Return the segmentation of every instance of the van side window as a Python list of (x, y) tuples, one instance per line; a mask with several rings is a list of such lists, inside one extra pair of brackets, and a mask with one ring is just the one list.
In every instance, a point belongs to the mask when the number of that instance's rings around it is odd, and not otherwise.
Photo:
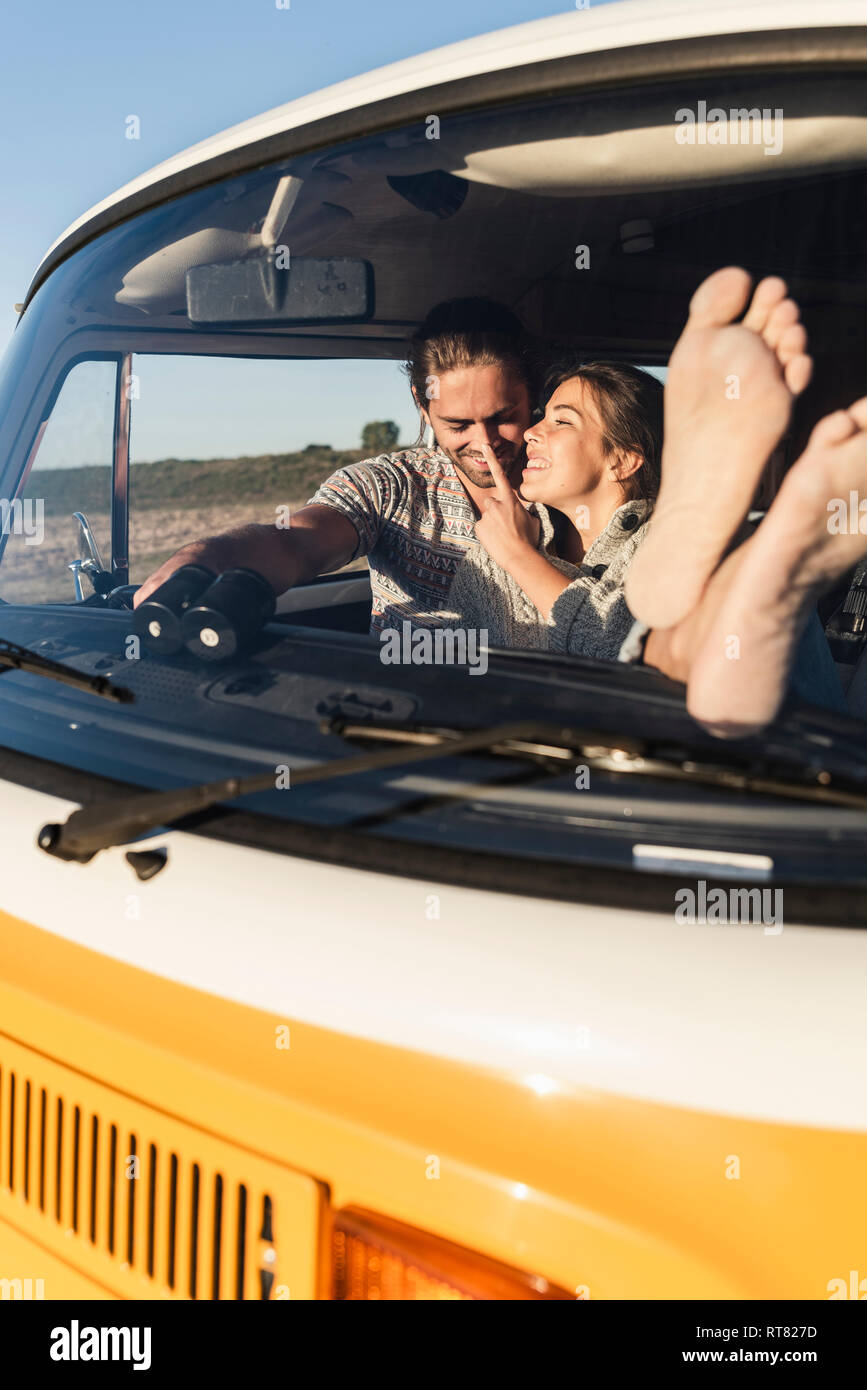
[[(106, 566), (110, 563), (110, 524), (116, 367), (112, 361), (81, 361), (70, 369), (35, 446), (36, 450), (21, 497), (0, 499), (0, 520), (7, 541), (0, 573), (0, 596), (8, 603), (31, 604), (55, 602), (68, 603), (74, 600), (74, 582), (69, 566), (79, 555), (79, 528), (72, 515), (76, 510), (86, 515)], [(92, 591), (85, 582), (84, 593)]]

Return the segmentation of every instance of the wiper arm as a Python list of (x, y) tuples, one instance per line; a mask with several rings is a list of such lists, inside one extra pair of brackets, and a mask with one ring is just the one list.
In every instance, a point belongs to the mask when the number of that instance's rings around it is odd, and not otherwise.
[[(519, 739), (489, 750), (533, 759), (551, 769), (551, 758), (573, 762), (577, 756), (587, 767), (610, 772), (648, 776), (667, 781), (683, 781), (731, 790), (823, 803), (867, 811), (867, 788), (853, 779), (834, 779), (826, 768), (797, 766), (766, 770), (755, 756), (730, 755), (728, 763), (706, 756), (706, 749), (693, 749), (684, 744), (671, 751), (671, 740), (632, 739), (591, 730), (561, 729), (533, 725), (531, 740)], [(479, 794), (479, 785), (465, 785), (443, 794), (421, 798), (409, 807), (399, 807), (360, 818), (351, 825), (380, 824), (424, 811), (443, 800), (467, 800)], [(336, 720), (343, 737), (375, 741), (403, 739), (413, 736), (402, 726), (355, 724)], [(562, 735), (562, 746), (539, 743), (541, 737), (556, 741)]]
[(135, 698), (133, 692), (125, 687), (114, 685), (106, 677), (87, 675), (61, 663), (56, 662), (36, 651), (7, 640), (0, 638), (0, 673), (5, 669), (16, 669), (31, 674), (40, 675), (120, 703), (132, 703)]
[[(637, 740), (591, 730), (527, 721), (493, 726), (467, 733), (452, 729), (418, 728), (410, 725), (352, 724), (340, 718), (323, 721), (322, 731), (367, 741), (398, 743), (398, 747), (315, 764), (291, 773), (291, 786), (306, 785), (453, 756), (486, 752), (549, 764), (553, 760), (568, 764), (578, 755), (587, 766), (620, 773), (632, 773), (846, 806), (867, 811), (867, 788), (832, 784), (831, 774), (821, 769), (802, 768), (773, 775), (714, 761), (698, 762), (686, 747), (673, 754), (665, 751), (664, 741)], [(102, 849), (121, 844), (226, 800), (274, 789), (274, 772), (237, 777), (162, 792), (147, 792), (75, 810), (64, 823), (43, 826), (37, 842), (44, 851), (62, 859), (87, 862)], [(470, 795), (479, 789), (474, 785), (466, 789)]]
[[(274, 771), (240, 778), (234, 777), (163, 792), (147, 792), (74, 810), (63, 824), (46, 824), (39, 833), (37, 843), (44, 851), (62, 859), (87, 862), (104, 848), (129, 842), (145, 833), (226, 800), (274, 789)], [(495, 726), (466, 733), (450, 729), (432, 730), (400, 729), (401, 746), (387, 751), (334, 759), (290, 772), (290, 786), (295, 787), (442, 758), (485, 751), (506, 751), (512, 756), (520, 756), (524, 742), (538, 734), (540, 726), (532, 721)], [(346, 732), (341, 723), (325, 721), (325, 732)], [(545, 751), (567, 757), (562, 747)]]

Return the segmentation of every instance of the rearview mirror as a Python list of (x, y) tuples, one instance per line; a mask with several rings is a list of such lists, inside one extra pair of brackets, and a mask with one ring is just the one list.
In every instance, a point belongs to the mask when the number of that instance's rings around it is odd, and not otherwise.
[(196, 324), (325, 323), (333, 321), (364, 321), (371, 317), (374, 308), (372, 267), (368, 261), (346, 258), (320, 259), (293, 257), (285, 268), (279, 268), (270, 255), (189, 268), (186, 274), (187, 313), (191, 322)]

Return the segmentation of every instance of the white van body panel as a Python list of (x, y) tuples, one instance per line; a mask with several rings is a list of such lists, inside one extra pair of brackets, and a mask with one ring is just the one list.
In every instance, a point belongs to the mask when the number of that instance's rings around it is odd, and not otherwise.
[(667, 914), (588, 906), (471, 889), (329, 865), (173, 831), (137, 842), (135, 848), (167, 846), (168, 864), (152, 881), (139, 883), (119, 847), (103, 851), (88, 865), (61, 862), (38, 849), (35, 837), (43, 824), (65, 820), (75, 804), (0, 781), (0, 864), (7, 912), (72, 942), (156, 975), (286, 1020), (504, 1072), (541, 1095), (576, 1087), (703, 1111), (849, 1131), (867, 1128), (867, 1093), (863, 1076), (867, 1023), (862, 997), (867, 938), (863, 932), (784, 925), (779, 934), (766, 934), (761, 925), (683, 925)]

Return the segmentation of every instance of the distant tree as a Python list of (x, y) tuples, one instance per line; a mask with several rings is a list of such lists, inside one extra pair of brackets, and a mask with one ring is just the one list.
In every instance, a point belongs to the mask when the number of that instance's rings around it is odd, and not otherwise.
[(332, 446), (329, 444), (308, 443), (304, 448), (302, 452), (304, 453), (319, 452), (333, 452)]
[(376, 455), (393, 451), (398, 442), (399, 428), (394, 422), (390, 421), (376, 421), (367, 423), (362, 430), (361, 439), (362, 448), (370, 455)]

